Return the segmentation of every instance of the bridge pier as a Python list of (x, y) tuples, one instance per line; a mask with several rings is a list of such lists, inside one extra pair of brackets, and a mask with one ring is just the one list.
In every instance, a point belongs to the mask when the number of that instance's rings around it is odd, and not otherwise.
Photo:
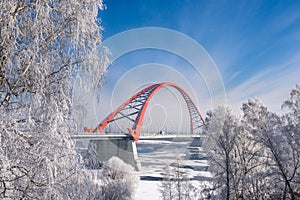
[(190, 145), (190, 147), (201, 147), (202, 146), (203, 138), (198, 137), (194, 137)]
[(103, 162), (109, 160), (111, 157), (116, 156), (123, 160), (125, 163), (129, 164), (135, 168), (135, 170), (140, 171), (141, 169), (141, 163), (138, 157), (136, 142), (132, 140), (129, 138), (110, 138), (103, 140), (92, 139), (90, 140), (88, 148), (89, 152), (93, 152), (99, 161)]

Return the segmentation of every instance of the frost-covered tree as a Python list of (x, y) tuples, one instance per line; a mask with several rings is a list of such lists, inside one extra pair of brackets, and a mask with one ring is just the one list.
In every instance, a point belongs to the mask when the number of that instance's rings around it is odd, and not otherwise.
[(295, 144), (294, 138), (285, 131), (284, 131), (282, 119), (280, 116), (267, 110), (267, 109), (262, 103), (255, 99), (250, 99), (247, 103), (243, 104), (244, 118), (246, 120), (248, 128), (253, 136), (253, 140), (260, 145), (260, 152), (259, 156), (261, 157), (260, 162), (264, 166), (264, 170), (260, 168), (260, 177), (258, 177), (264, 181), (264, 188), (260, 188), (266, 194), (268, 194), (268, 198), (275, 199), (296, 199), (298, 187), (299, 187), (295, 177), (296, 174), (299, 169), (299, 155), (297, 155), (294, 144)]
[(235, 163), (235, 151), (239, 130), (239, 122), (238, 117), (234, 115), (228, 107), (221, 106), (208, 114), (207, 123), (207, 139), (205, 142), (205, 146), (209, 153), (211, 157), (211, 169), (214, 174), (214, 190), (216, 190), (216, 194), (222, 196), (215, 198), (229, 199), (233, 199), (236, 194), (235, 193), (236, 188), (235, 185), (235, 177), (233, 172)]
[(172, 180), (172, 174), (169, 166), (166, 166), (164, 172), (165, 172), (163, 180), (161, 183), (160, 188), (160, 193), (163, 200), (170, 200), (175, 199), (177, 191), (176, 193), (175, 190), (175, 181)]
[(62, 1), (58, 0), (50, 1), (43, 0), (21, 1), (8, 0), (0, 2), (0, 130), (0, 198), (19, 199), (92, 199), (96, 192), (94, 185), (89, 179), (89, 173), (81, 168), (79, 163), (80, 159), (73, 148), (73, 144), (69, 137), (70, 132), (75, 130), (73, 102), (73, 81), (80, 74), (85, 74), (90, 78), (82, 86), (90, 85), (94, 89), (100, 88), (102, 78), (105, 72), (108, 61), (106, 50), (101, 47), (101, 28), (97, 19), (98, 11), (102, 6), (102, 0), (78, 0)]
[(233, 172), (235, 177), (235, 195), (237, 199), (265, 199), (266, 195), (264, 193), (264, 181), (261, 180), (261, 175), (264, 172), (265, 168), (261, 161), (260, 153), (261, 149), (259, 144), (253, 140), (253, 138), (251, 134), (245, 125), (244, 120), (241, 120), (239, 130), (237, 137), (237, 141), (234, 150), (235, 160), (233, 168)]
[(125, 163), (124, 161), (117, 157), (112, 157), (106, 162), (104, 164), (102, 172), (101, 185), (102, 198), (106, 200), (106, 199), (113, 200), (127, 200), (134, 199), (137, 186), (139, 179), (139, 178), (134, 172), (134, 168), (130, 165)]
[[(282, 107), (285, 112), (283, 116), (269, 111), (258, 99), (250, 99), (242, 105), (243, 115), (241, 119), (237, 118), (228, 108), (221, 107), (212, 112), (208, 113), (206, 130), (207, 134), (206, 148), (209, 150), (212, 160), (211, 167), (214, 173), (214, 184), (212, 190), (207, 197), (211, 198), (234, 199), (300, 199), (300, 149), (300, 88), (298, 85), (291, 92), (290, 98), (283, 103)], [(212, 189), (208, 187), (207, 191)]]
[(198, 190), (192, 183), (182, 168), (181, 160), (179, 158), (176, 163), (173, 164), (173, 166), (166, 166), (165, 168), (165, 172), (163, 180), (161, 181), (160, 188), (160, 193), (163, 200), (191, 200), (198, 199), (199, 197)]
[[(289, 165), (288, 164), (290, 174), (289, 178), (293, 187), (292, 191), (296, 199), (300, 198), (300, 86), (296, 84), (296, 88), (292, 90), (290, 94), (290, 98), (283, 103), (282, 107), (286, 112), (283, 117), (284, 126), (283, 127), (283, 131), (286, 143), (286, 147), (288, 155)], [(291, 195), (292, 198), (292, 194)]]
[(254, 140), (254, 136), (252, 135), (253, 127), (250, 127), (247, 121), (236, 115), (227, 107), (218, 107), (217, 109), (207, 114), (207, 127), (205, 131), (207, 132), (207, 139), (204, 144), (209, 153), (211, 158), (210, 169), (214, 173), (213, 183), (213, 187), (207, 187), (205, 191), (207, 191), (210, 198), (235, 199), (266, 199), (268, 196), (265, 184), (265, 179), (261, 179), (267, 170), (264, 164), (265, 158), (260, 155), (264, 155), (262, 146), (258, 142)]
[[(247, 173), (251, 178), (246, 180), (245, 186), (246, 186), (244, 191), (245, 197), (251, 196), (255, 199), (268, 199), (272, 198), (273, 192), (274, 188), (272, 188), (272, 178), (270, 177), (271, 171), (270, 164), (270, 155), (268, 150), (262, 142), (263, 137), (266, 135), (265, 132), (272, 132), (273, 128), (275, 128), (280, 122), (280, 119), (274, 113), (274, 117), (279, 121), (269, 121), (268, 112), (267, 108), (257, 99), (250, 99), (245, 103), (243, 103), (242, 108), (244, 114), (242, 120), (244, 132), (247, 134), (248, 138), (247, 142), (251, 144), (252, 148), (248, 150), (253, 162), (248, 163), (251, 165), (246, 169), (255, 169)], [(267, 123), (273, 123), (274, 127), (270, 124)], [(269, 131), (262, 131), (267, 129)]]

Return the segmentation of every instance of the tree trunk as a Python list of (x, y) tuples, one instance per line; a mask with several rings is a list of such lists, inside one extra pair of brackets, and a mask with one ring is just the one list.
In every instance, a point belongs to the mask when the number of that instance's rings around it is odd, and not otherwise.
[(226, 151), (226, 199), (229, 200), (230, 198), (230, 179), (229, 164), (229, 155)]

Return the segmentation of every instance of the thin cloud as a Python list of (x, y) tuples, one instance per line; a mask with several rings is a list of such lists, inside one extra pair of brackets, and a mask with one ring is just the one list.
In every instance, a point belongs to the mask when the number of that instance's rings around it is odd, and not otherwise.
[(271, 111), (280, 112), (280, 107), (284, 100), (288, 97), (291, 90), (295, 85), (300, 83), (299, 75), (300, 73), (300, 53), (299, 53), (284, 64), (283, 62), (280, 66), (262, 71), (231, 90), (227, 91), (228, 100), (228, 104), (233, 107), (234, 110), (239, 110), (241, 103), (245, 101), (250, 98), (254, 97), (260, 99), (264, 104), (268, 106)]

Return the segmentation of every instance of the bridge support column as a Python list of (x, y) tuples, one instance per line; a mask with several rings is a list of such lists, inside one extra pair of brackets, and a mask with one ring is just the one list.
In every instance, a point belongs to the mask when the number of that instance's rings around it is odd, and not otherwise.
[(96, 157), (102, 162), (109, 160), (110, 158), (114, 156), (118, 157), (128, 164), (129, 164), (135, 168), (135, 170), (140, 171), (141, 169), (141, 163), (138, 157), (136, 142), (126, 138), (127, 139), (117, 139), (95, 140), (90, 140), (88, 150), (89, 148), (89, 152), (93, 152)]
[(207, 157), (206, 155), (203, 155), (203, 153), (200, 153), (203, 151), (201, 147), (202, 147), (203, 142), (203, 138), (199, 137), (194, 137), (190, 144), (188, 148), (188, 150), (185, 155), (185, 159), (188, 160), (200, 160)]
[(190, 145), (192, 147), (201, 147), (202, 145), (202, 138), (198, 137), (194, 137)]

